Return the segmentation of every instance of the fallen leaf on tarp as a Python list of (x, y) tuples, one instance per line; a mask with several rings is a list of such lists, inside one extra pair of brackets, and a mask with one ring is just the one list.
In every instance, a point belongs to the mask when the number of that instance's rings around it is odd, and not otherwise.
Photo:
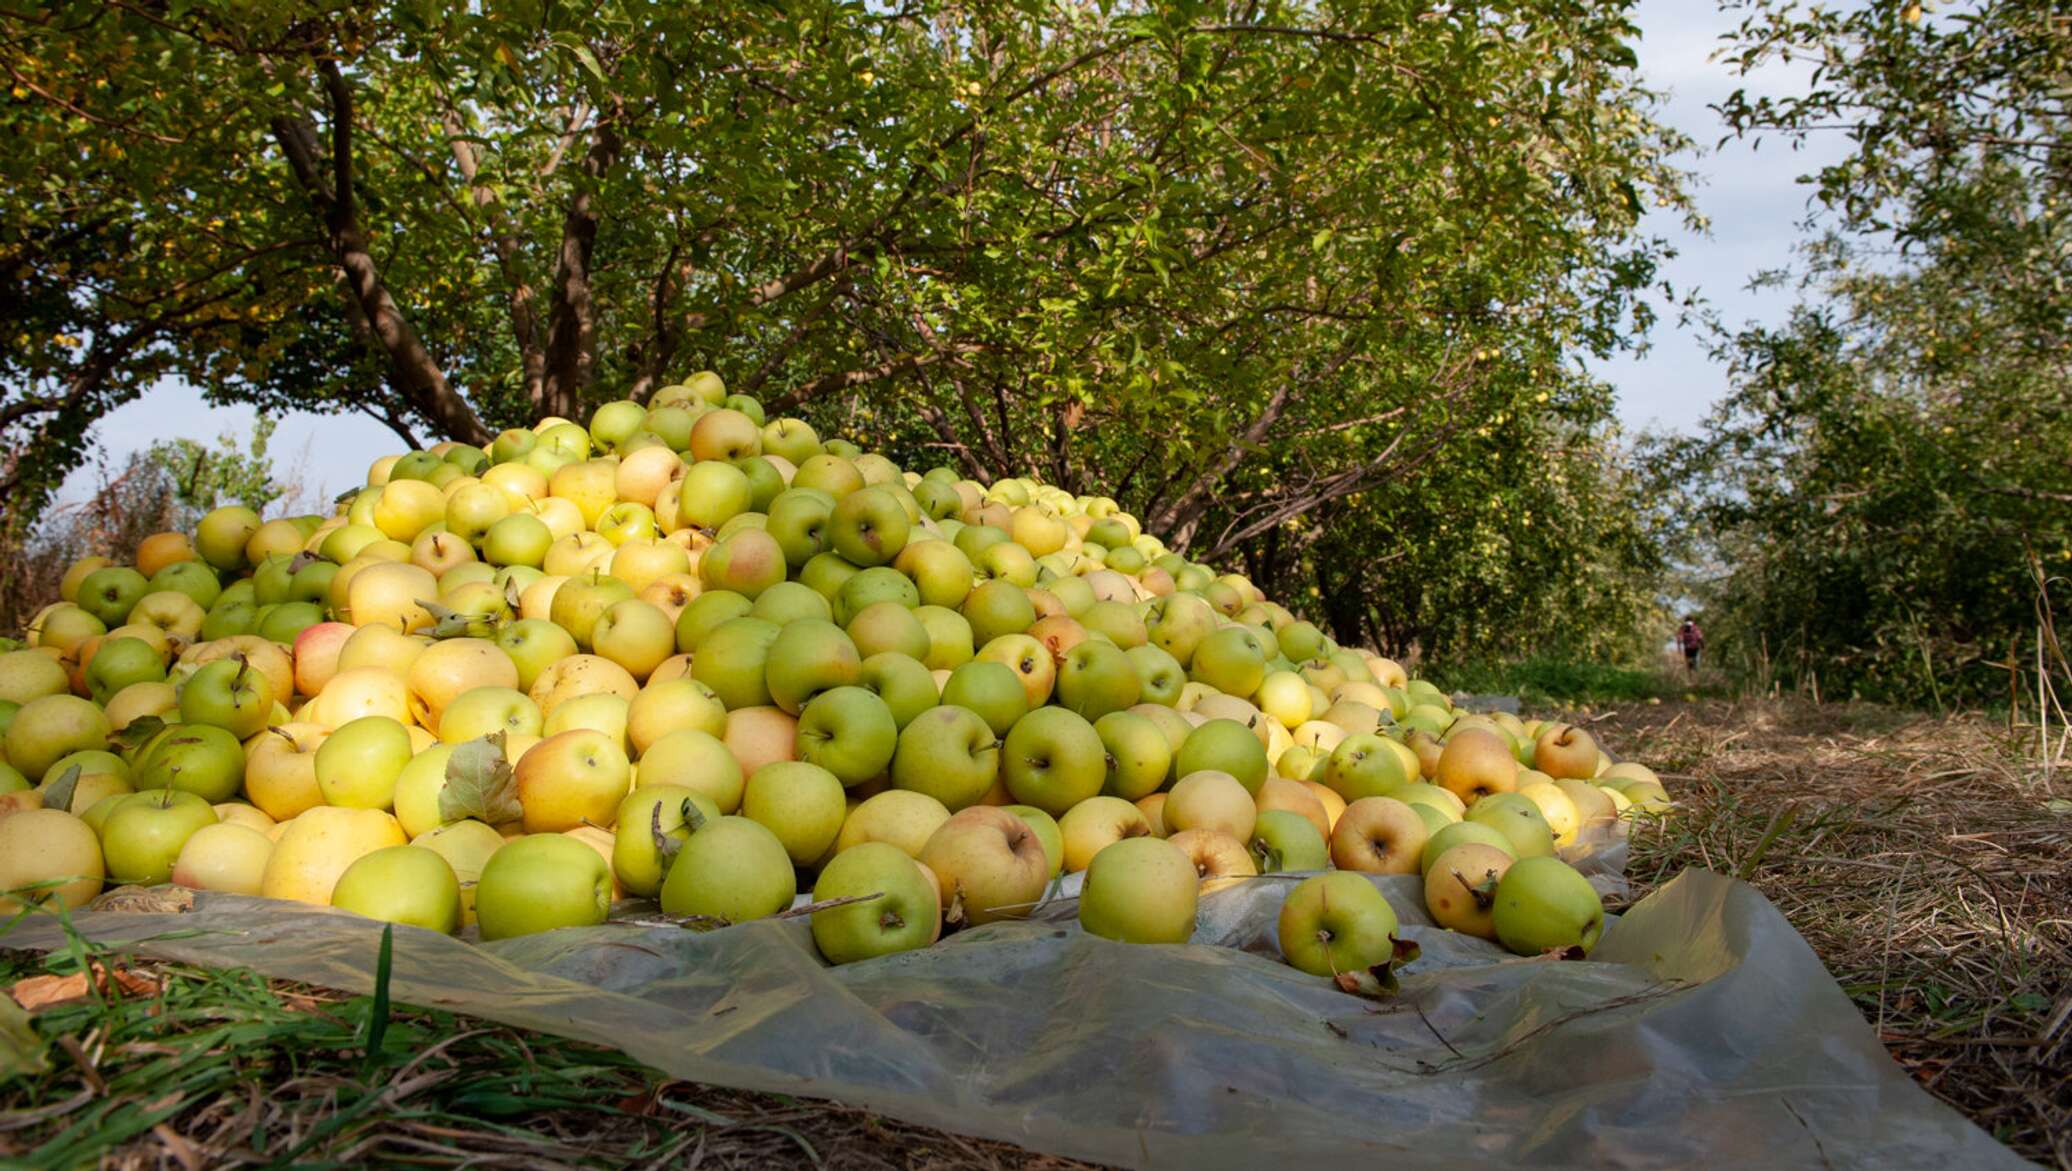
[(194, 909), (194, 891), (171, 884), (151, 887), (122, 886), (98, 896), (88, 907), (89, 911), (116, 913), (188, 913)]
[(10, 1000), (0, 997), (0, 1079), (41, 1073), (49, 1069), (45, 1054), (47, 1043), (33, 1031), (27, 1012)]
[(82, 972), (65, 975), (45, 975), (26, 978), (13, 985), (9, 992), (14, 1001), (23, 1009), (33, 1012), (87, 998), (96, 985), (105, 996), (116, 997), (150, 998), (159, 995), (160, 985), (156, 979), (129, 969), (118, 968), (111, 970), (96, 962), (91, 969), (93, 984), (89, 985), (89, 973)]

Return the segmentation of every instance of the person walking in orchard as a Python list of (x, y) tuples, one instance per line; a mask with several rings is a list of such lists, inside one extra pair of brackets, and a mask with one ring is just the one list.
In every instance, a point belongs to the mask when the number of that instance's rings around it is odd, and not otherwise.
[(1704, 645), (1704, 636), (1693, 615), (1687, 613), (1676, 635), (1676, 641), (1684, 656), (1688, 672), (1695, 674), (1698, 666), (1699, 657)]

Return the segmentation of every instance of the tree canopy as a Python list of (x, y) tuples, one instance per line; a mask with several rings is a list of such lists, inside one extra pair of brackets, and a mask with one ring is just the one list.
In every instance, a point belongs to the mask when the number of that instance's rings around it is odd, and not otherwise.
[(21, 181), (0, 196), (0, 292), (21, 327), (0, 344), (0, 412), (12, 458), (0, 487), (30, 503), (79, 458), (90, 421), (164, 377), (189, 380), (217, 401), (370, 414), (406, 437), (484, 441), (499, 428), (645, 394), (703, 367), (771, 405), (919, 459), (932, 452), (976, 475), (1036, 474), (1076, 490), (1104, 488), (1201, 556), (1228, 557), (1305, 517), (1322, 522), (1377, 488), (1435, 480), (1463, 436), (1525, 422), (1592, 440), (1610, 397), (1578, 372), (1578, 355), (1614, 351), (1648, 323), (1642, 292), (1665, 248), (1637, 227), (1644, 207), (1683, 204), (1676, 136), (1654, 121), (1624, 5), (1355, 2), (887, 4), (818, 0), (761, 5), (499, 0), (479, 5), (79, 1), (0, 11), (0, 51), (12, 95), (0, 108), (0, 159)]
[(2001, 696), (2033, 661), (2046, 582), (2072, 569), (2072, 421), (2072, 339), (2062, 299), (2072, 269), (2066, 79), (2072, 60), (2072, 27), (2049, 3), (2002, 0), (1923, 19), (1918, 7), (1841, 10), (1776, 3), (1752, 4), (1734, 58), (1747, 67), (1784, 55), (1821, 62), (1807, 92), (1759, 101), (1738, 95), (1723, 108), (1732, 128), (1749, 135), (1846, 134), (1850, 152), (1806, 179), (1818, 193), (1817, 228), (1797, 277), (1802, 300), (1783, 320), (1722, 330), (1719, 352), (1735, 385), (1703, 436), (1674, 446), (1712, 566), (1701, 592), (1741, 653), (1795, 682), (1820, 677), (1827, 691), (1926, 701)]

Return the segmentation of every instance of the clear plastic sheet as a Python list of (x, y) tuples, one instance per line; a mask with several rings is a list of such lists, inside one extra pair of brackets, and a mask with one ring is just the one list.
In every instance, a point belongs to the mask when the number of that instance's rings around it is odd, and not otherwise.
[[(1205, 898), (1197, 943), (1182, 947), (1128, 946), (1085, 935), (1058, 901), (1033, 920), (964, 931), (929, 949), (835, 969), (818, 960), (804, 921), (761, 921), (713, 932), (618, 924), (481, 944), (400, 927), (394, 938), (393, 998), (603, 1043), (688, 1080), (844, 1101), (921, 1124), (1121, 1166), (1249, 1170), (1264, 1166), (1676, 1168), (2013, 1168), (2027, 1164), (1910, 1082), (1786, 920), (1749, 885), (1694, 870), (1628, 910), (1586, 963), (1520, 960), (1478, 940), (1430, 927), (1414, 879), (1378, 879), (1423, 952), (1386, 1003), (1352, 997), (1278, 962), (1274, 919), (1290, 881), (1264, 878)], [(204, 893), (188, 914), (91, 912), (74, 920), (88, 937), (164, 957), (364, 992), (371, 988), (381, 924), (338, 912)], [(0, 948), (54, 948), (64, 939), (56, 923), (42, 918), (0, 937)]]

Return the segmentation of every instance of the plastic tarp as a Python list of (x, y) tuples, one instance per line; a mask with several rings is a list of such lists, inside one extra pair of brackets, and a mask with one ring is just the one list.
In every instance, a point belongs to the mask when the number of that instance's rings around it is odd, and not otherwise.
[[(1197, 941), (1181, 948), (1121, 945), (1082, 933), (1062, 902), (1035, 919), (960, 932), (932, 948), (833, 969), (816, 956), (805, 921), (759, 921), (705, 934), (671, 926), (604, 925), (483, 944), (402, 927), (394, 935), (393, 998), (613, 1046), (673, 1075), (708, 1083), (840, 1100), (913, 1122), (1119, 1166), (1254, 1169), (1267, 1166), (1695, 1168), (2001, 1168), (2027, 1165), (1906, 1077), (1788, 922), (1752, 886), (1693, 870), (1628, 910), (1587, 961), (1518, 960), (1479, 940), (1431, 927), (1414, 878), (1377, 879), (1422, 950), (1390, 1000), (1359, 999), (1279, 962), (1274, 922), (1289, 881), (1273, 876), (1205, 897)], [(267, 975), (359, 992), (371, 990), (381, 925), (337, 911), (204, 893), (187, 913), (87, 912), (74, 920), (87, 937), (170, 959), (209, 965), (247, 965)], [(57, 922), (38, 917), (0, 937), (0, 947), (49, 949), (64, 940)]]

